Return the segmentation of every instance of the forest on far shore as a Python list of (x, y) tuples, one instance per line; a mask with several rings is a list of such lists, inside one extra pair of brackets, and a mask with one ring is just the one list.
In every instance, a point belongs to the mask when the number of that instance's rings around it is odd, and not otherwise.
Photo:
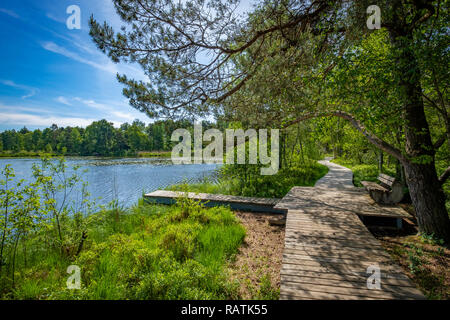
[[(6, 130), (0, 133), (0, 156), (30, 156), (45, 153), (59, 155), (82, 156), (137, 156), (139, 151), (170, 151), (173, 144), (170, 140), (172, 132), (178, 128), (192, 129), (193, 125), (190, 121), (184, 120), (177, 121), (169, 120), (159, 120), (147, 125), (141, 121), (135, 120), (131, 124), (125, 123), (116, 129), (113, 124), (104, 119), (94, 122), (85, 128), (79, 127), (59, 127), (55, 124), (43, 130), (37, 129), (32, 131), (24, 127), (20, 130)], [(204, 127), (208, 127), (212, 124), (204, 122)]]

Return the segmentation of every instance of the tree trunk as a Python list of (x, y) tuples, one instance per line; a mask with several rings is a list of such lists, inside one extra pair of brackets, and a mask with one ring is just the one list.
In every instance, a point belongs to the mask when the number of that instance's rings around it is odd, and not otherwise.
[(405, 166), (406, 180), (415, 210), (420, 232), (428, 234), (434, 234), (437, 238), (445, 240), (449, 243), (450, 235), (450, 222), (445, 207), (445, 196), (440, 186), (436, 173), (433, 162), (433, 164), (409, 164)]
[[(403, 103), (404, 130), (406, 139), (405, 143), (406, 159), (403, 164), (405, 169), (407, 183), (418, 221), (420, 231), (430, 234), (450, 244), (450, 221), (445, 205), (445, 197), (438, 179), (434, 161), (435, 151), (432, 142), (428, 123), (425, 115), (422, 97), (422, 90), (420, 82), (421, 76), (416, 58), (412, 49), (413, 39), (411, 32), (406, 31), (402, 25), (398, 25), (390, 31), (391, 41), (397, 52), (397, 62), (395, 70)], [(397, 23), (402, 24), (399, 19)]]
[(383, 164), (384, 160), (383, 156), (383, 152), (384, 151), (380, 150), (378, 152), (378, 169), (381, 174), (383, 171)]

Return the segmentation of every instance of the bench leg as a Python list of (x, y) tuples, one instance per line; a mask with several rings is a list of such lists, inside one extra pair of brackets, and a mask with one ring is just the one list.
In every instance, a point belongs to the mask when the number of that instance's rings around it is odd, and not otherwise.
[(403, 221), (402, 218), (398, 218), (397, 217), (396, 222), (397, 229), (402, 229), (403, 225)]

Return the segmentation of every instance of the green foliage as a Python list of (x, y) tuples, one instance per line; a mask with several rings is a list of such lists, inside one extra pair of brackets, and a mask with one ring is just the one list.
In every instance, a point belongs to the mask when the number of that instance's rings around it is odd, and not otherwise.
[(444, 245), (444, 241), (443, 239), (439, 239), (434, 236), (434, 234), (430, 234), (420, 233), (419, 238), (420, 236), (420, 240), (424, 243), (434, 245)]
[(423, 256), (423, 251), (421, 247), (417, 246), (413, 243), (405, 243), (404, 246), (408, 248), (408, 266), (412, 274), (418, 274), (420, 273), (424, 270), (422, 266), (423, 264), (422, 258)]
[(280, 294), (279, 289), (277, 289), (273, 288), (270, 277), (270, 275), (266, 274), (261, 279), (259, 288), (256, 295), (256, 299), (261, 300), (278, 300)]
[[(0, 133), (0, 157), (39, 157), (45, 153), (54, 155), (91, 156), (132, 156), (155, 157), (170, 157), (170, 150), (172, 149), (171, 134), (175, 129), (180, 128), (193, 129), (192, 122), (182, 120), (178, 121), (168, 120), (162, 120), (146, 125), (142, 121), (135, 120), (132, 124), (124, 123), (119, 128), (115, 128), (112, 123), (105, 120), (100, 120), (92, 123), (85, 128), (75, 127), (59, 127), (55, 125), (43, 130), (37, 129), (31, 132), (24, 128), (18, 131), (14, 130), (7, 130)], [(206, 128), (211, 124), (205, 122)]]
[[(227, 264), (237, 252), (245, 236), (245, 230), (230, 210), (225, 208), (204, 208), (201, 204), (181, 196), (175, 206), (160, 206), (141, 203), (125, 211), (120, 209), (118, 220), (115, 213), (105, 210), (86, 216), (84, 225), (86, 236), (83, 247), (78, 255), (67, 255), (47, 245), (53, 241), (59, 244), (57, 233), (50, 232), (56, 229), (53, 219), (47, 222), (47, 228), (29, 235), (19, 246), (17, 260), (24, 261), (23, 249), (26, 244), (28, 249), (27, 264), (21, 262), (16, 273), (16, 282), (14, 287), (1, 286), (0, 298), (13, 299), (229, 299), (238, 298), (238, 284), (229, 280)], [(82, 287), (79, 291), (66, 289), (67, 267), (72, 264), (80, 266)], [(61, 223), (62, 230), (68, 231), (67, 226), (75, 226), (78, 218), (72, 215)], [(49, 216), (55, 215), (50, 208)], [(49, 231), (53, 238), (48, 239)]]
[[(377, 178), (379, 174), (378, 168), (376, 164), (356, 164), (350, 160), (346, 160), (338, 158), (332, 161), (336, 163), (347, 167), (351, 169), (353, 173), (353, 182), (355, 186), (359, 187), (363, 187), (360, 181), (370, 181), (377, 182)], [(388, 172), (391, 173), (393, 172)]]
[(244, 165), (240, 166), (232, 166), (225, 165), (220, 174), (218, 183), (206, 180), (202, 183), (190, 184), (182, 184), (170, 186), (166, 189), (174, 191), (184, 191), (187, 189), (192, 192), (204, 193), (225, 194), (243, 196), (252, 196), (274, 198), (282, 198), (294, 186), (313, 186), (315, 182), (328, 172), (328, 168), (315, 162), (310, 161), (306, 166), (293, 166), (280, 169), (277, 174), (264, 176), (259, 174), (259, 166)]
[[(23, 180), (15, 182), (13, 169), (8, 164), (2, 171), (0, 181), (0, 232), (1, 236), (0, 259), (0, 294), (5, 293), (10, 294), (17, 284), (17, 273), (22, 276), (28, 266), (42, 263), (40, 260), (43, 255), (58, 264), (64, 261), (72, 259), (80, 253), (86, 237), (89, 216), (95, 208), (89, 197), (86, 187), (77, 171), (79, 168), (75, 167), (69, 172), (64, 158), (54, 159), (43, 157), (40, 165), (33, 164), (33, 177), (27, 185)], [(66, 201), (71, 193), (78, 188), (82, 198), (79, 203)], [(26, 290), (32, 291), (35, 286), (31, 284), (26, 284)]]

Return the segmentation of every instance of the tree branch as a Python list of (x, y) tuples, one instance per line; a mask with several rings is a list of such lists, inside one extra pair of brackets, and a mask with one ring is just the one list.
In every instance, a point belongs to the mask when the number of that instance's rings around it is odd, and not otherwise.
[(434, 150), (435, 150), (439, 149), (446, 140), (447, 136), (448, 135), (444, 134), (440, 136), (439, 139), (435, 142), (433, 146)]
[(285, 128), (302, 121), (313, 118), (322, 117), (327, 117), (334, 116), (342, 118), (350, 122), (350, 124), (365, 136), (367, 140), (380, 149), (391, 155), (397, 159), (403, 164), (407, 164), (409, 162), (405, 156), (403, 155), (401, 151), (378, 137), (374, 134), (369, 132), (362, 123), (349, 113), (342, 111), (335, 111), (331, 112), (315, 113), (306, 114), (301, 117), (287, 123), (283, 128)]
[(439, 178), (439, 181), (442, 186), (445, 183), (447, 179), (450, 175), (450, 165)]

